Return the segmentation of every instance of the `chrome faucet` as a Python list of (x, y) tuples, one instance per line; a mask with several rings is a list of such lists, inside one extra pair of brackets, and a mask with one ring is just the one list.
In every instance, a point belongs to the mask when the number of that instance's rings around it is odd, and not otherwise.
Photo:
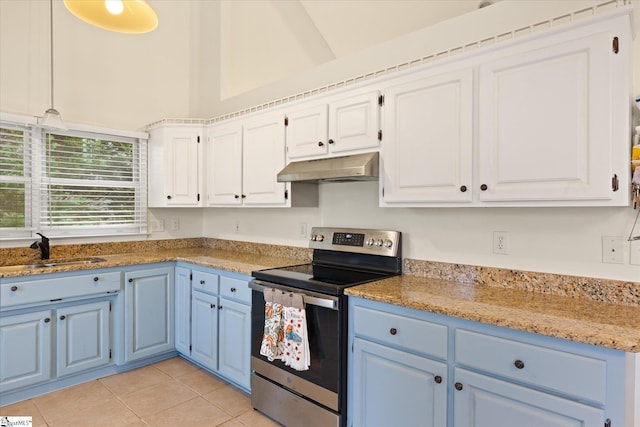
[(33, 242), (30, 246), (31, 249), (40, 249), (41, 255), (41, 260), (45, 260), (49, 259), (50, 253), (49, 242), (49, 238), (40, 233), (35, 233), (41, 236), (41, 240)]

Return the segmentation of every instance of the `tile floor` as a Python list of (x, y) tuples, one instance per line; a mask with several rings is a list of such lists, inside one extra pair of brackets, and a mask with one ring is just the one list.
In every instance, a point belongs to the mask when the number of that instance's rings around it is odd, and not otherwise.
[(234, 387), (179, 357), (175, 357), (152, 365), (75, 386), (0, 408), (0, 415), (31, 416), (35, 427), (107, 426), (112, 427), (175, 426), (274, 427), (279, 425), (251, 408), (249, 396)]

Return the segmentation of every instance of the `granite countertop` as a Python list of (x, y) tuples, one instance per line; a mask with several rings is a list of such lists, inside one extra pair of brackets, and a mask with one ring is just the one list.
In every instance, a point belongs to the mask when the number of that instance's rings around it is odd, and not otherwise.
[(640, 354), (640, 307), (602, 302), (516, 289), (509, 289), (407, 275), (403, 275), (346, 289), (348, 295), (391, 304), (528, 332)]
[(104, 262), (85, 264), (60, 265), (51, 267), (29, 268), (4, 272), (0, 272), (0, 278), (32, 276), (43, 274), (95, 269), (166, 262), (182, 261), (210, 268), (214, 268), (247, 275), (256, 270), (296, 264), (303, 264), (304, 260), (281, 257), (277, 257), (212, 248), (200, 247), (196, 248), (184, 248), (168, 249), (145, 252), (139, 252), (105, 255), (96, 255), (95, 257), (104, 259)]

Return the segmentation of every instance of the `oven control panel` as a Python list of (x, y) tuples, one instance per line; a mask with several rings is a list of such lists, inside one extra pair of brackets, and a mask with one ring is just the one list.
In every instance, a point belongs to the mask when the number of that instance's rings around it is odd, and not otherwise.
[(366, 253), (378, 255), (396, 256), (401, 242), (401, 233), (397, 231), (380, 230), (370, 229), (353, 229), (322, 227), (313, 227), (311, 233), (309, 247), (313, 249), (319, 249), (349, 252)]

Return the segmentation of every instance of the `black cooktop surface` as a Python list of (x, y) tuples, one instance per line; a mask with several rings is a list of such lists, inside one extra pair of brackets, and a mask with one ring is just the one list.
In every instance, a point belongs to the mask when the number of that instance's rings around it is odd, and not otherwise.
[(330, 295), (342, 295), (345, 288), (356, 285), (372, 281), (379, 280), (396, 275), (391, 273), (366, 271), (354, 269), (331, 266), (318, 265), (309, 263), (300, 265), (261, 270), (252, 272), (252, 276), (256, 279), (303, 290), (307, 290)]

